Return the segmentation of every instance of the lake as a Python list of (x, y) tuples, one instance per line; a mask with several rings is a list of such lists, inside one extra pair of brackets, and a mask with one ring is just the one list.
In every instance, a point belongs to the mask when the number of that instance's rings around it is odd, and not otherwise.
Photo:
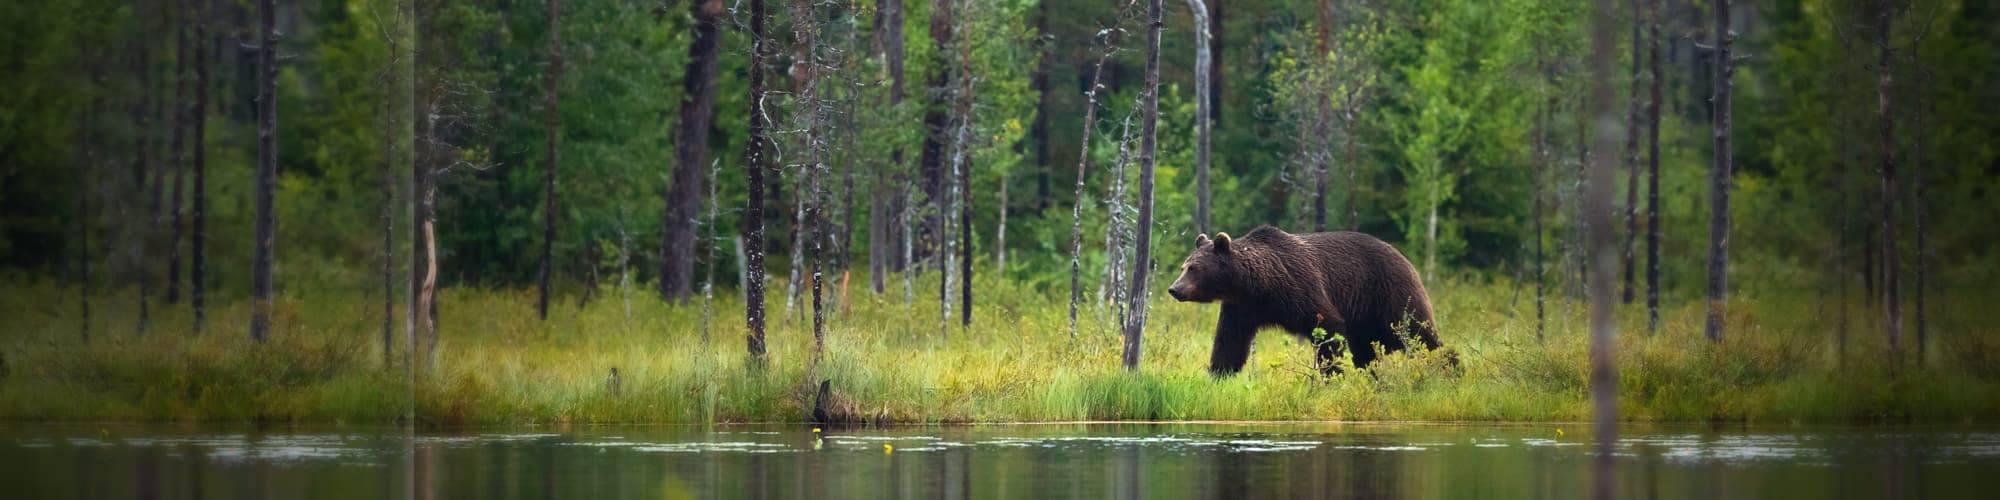
[[(0, 498), (933, 498), (997, 497), (1180, 498), (1361, 497), (1374, 498), (1579, 498), (1591, 487), (1590, 426), (1579, 424), (1177, 423), (1040, 424), (829, 429), (817, 435), (805, 425), (633, 426), (566, 426), (413, 433), (393, 428), (0, 424)], [(1616, 454), (1618, 490), (1622, 498), (1989, 498), (2000, 479), (2000, 431), (1964, 428), (1631, 426), (1622, 427)]]

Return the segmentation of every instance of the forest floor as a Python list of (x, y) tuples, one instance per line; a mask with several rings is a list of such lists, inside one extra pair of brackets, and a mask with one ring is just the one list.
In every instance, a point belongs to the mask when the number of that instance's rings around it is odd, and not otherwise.
[[(813, 407), (818, 381), (830, 381), (832, 415), (875, 423), (927, 423), (1113, 420), (1287, 420), (1588, 421), (1587, 324), (1582, 304), (1551, 291), (1545, 332), (1538, 340), (1533, 286), (1449, 280), (1432, 288), (1442, 339), (1462, 363), (1445, 369), (1433, 355), (1390, 355), (1368, 370), (1322, 378), (1304, 341), (1271, 330), (1260, 335), (1245, 373), (1217, 380), (1205, 372), (1217, 306), (1153, 301), (1138, 374), (1120, 367), (1121, 344), (1109, 309), (1086, 303), (1076, 336), (1070, 334), (1066, 285), (1046, 291), (988, 276), (977, 281), (973, 327), (942, 330), (934, 276), (906, 304), (899, 277), (883, 296), (867, 291), (864, 278), (848, 288), (852, 301), (829, 312), (823, 357), (814, 368), (809, 292), (788, 313), (782, 282), (772, 286), (768, 360), (749, 362), (741, 299), (721, 291), (708, 317), (699, 296), (689, 305), (667, 306), (648, 289), (606, 289), (580, 309), (574, 296), (562, 297), (546, 322), (535, 319), (533, 291), (452, 289), (443, 293), (435, 368), (419, 368), (413, 391), (416, 416), (424, 424), (666, 423), (804, 421)], [(76, 289), (29, 282), (0, 296), (0, 419), (74, 421), (263, 421), (364, 424), (398, 423), (413, 403), (402, 365), (403, 325), (397, 318), (393, 363), (383, 357), (381, 296), (355, 292), (289, 293), (279, 299), (271, 342), (259, 346), (246, 339), (247, 305), (236, 300), (211, 310), (209, 332), (195, 336), (186, 307), (154, 304), (153, 330), (139, 334), (132, 292), (96, 296), (90, 342), (81, 341)], [(1837, 337), (1837, 305), (1809, 293), (1799, 296), (1735, 296), (1724, 342), (1703, 342), (1700, 301), (1663, 308), (1663, 329), (1647, 334), (1643, 304), (1620, 306), (1617, 342), (1621, 417), (1628, 420), (1769, 423), (1980, 422), (2000, 417), (2000, 341), (1973, 305), (1985, 297), (1960, 296), (1932, 309), (1929, 359), (1918, 365), (1912, 352), (1893, 376), (1876, 308), (1856, 300), (1847, 308), (1848, 336), (1843, 357)]]

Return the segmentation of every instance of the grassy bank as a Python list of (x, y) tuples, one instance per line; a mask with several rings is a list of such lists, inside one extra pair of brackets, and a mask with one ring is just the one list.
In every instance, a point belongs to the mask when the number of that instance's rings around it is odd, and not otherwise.
[[(1581, 303), (1551, 299), (1545, 337), (1537, 341), (1532, 287), (1445, 282), (1433, 287), (1444, 342), (1460, 356), (1462, 370), (1439, 369), (1431, 359), (1391, 355), (1366, 374), (1319, 378), (1310, 368), (1310, 348), (1287, 335), (1261, 334), (1248, 370), (1240, 376), (1217, 380), (1204, 373), (1216, 306), (1154, 301), (1140, 374), (1123, 371), (1110, 313), (1092, 305), (1081, 312), (1082, 332), (1070, 337), (1065, 293), (1047, 294), (993, 279), (979, 281), (973, 328), (941, 333), (934, 282), (917, 281), (918, 298), (906, 306), (899, 285), (880, 297), (854, 285), (849, 307), (830, 316), (823, 362), (811, 370), (812, 336), (808, 314), (786, 315), (782, 286), (774, 287), (768, 364), (747, 363), (741, 300), (719, 296), (705, 341), (703, 303), (669, 307), (644, 290), (632, 290), (629, 307), (615, 288), (580, 309), (568, 296), (545, 323), (534, 319), (531, 291), (448, 289), (441, 302), (441, 337), (435, 369), (416, 378), (415, 413), (425, 423), (802, 421), (812, 405), (809, 380), (830, 379), (835, 409), (876, 422), (968, 422), (1112, 419), (1585, 420), (1588, 416), (1585, 320)], [(1, 338), (0, 418), (31, 420), (279, 421), (377, 423), (397, 421), (409, 404), (400, 360), (386, 366), (380, 344), (380, 298), (346, 293), (291, 293), (280, 300), (272, 342), (255, 346), (246, 339), (247, 306), (231, 302), (212, 311), (210, 331), (193, 336), (185, 307), (155, 307), (152, 332), (138, 334), (131, 294), (96, 297), (91, 342), (80, 341), (76, 291), (45, 283), (17, 286), (0, 298), (0, 315), (9, 319)], [(1702, 341), (1700, 303), (1666, 308), (1661, 332), (1646, 334), (1643, 307), (1622, 307), (1618, 343), (1622, 415), (1631, 420), (1787, 422), (1984, 421), (2000, 415), (2000, 342), (1973, 306), (1985, 298), (1959, 294), (1934, 307), (1927, 363), (1908, 362), (1892, 377), (1874, 306), (1851, 303), (1844, 363), (1836, 349), (1837, 304), (1807, 296), (1737, 296), (1728, 339), (1718, 345)]]

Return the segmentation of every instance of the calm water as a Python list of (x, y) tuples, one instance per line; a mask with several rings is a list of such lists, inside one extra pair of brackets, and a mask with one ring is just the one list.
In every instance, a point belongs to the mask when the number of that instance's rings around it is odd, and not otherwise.
[[(1119, 498), (1256, 497), (1577, 498), (1590, 488), (1587, 425), (1267, 424), (1150, 424), (1018, 425), (832, 430), (819, 439), (805, 426), (635, 426), (542, 428), (406, 435), (397, 429), (54, 426), (0, 423), (0, 498), (798, 498), (1114, 497)], [(2000, 432), (1960, 429), (1626, 427), (1617, 452), (1619, 491), (1626, 498), (1993, 498), (2000, 493)]]

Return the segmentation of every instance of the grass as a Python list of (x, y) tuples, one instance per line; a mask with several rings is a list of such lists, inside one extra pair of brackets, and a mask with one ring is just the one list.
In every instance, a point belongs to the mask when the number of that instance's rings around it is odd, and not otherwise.
[[(875, 423), (1119, 420), (1359, 420), (1578, 421), (1590, 418), (1583, 304), (1554, 299), (1543, 338), (1537, 341), (1532, 290), (1503, 283), (1443, 282), (1432, 287), (1444, 341), (1460, 358), (1458, 369), (1442, 368), (1436, 354), (1388, 356), (1370, 370), (1325, 378), (1311, 369), (1311, 350), (1299, 339), (1269, 331), (1259, 337), (1249, 368), (1236, 378), (1214, 379), (1205, 370), (1216, 306), (1153, 301), (1139, 373), (1124, 371), (1110, 310), (1087, 304), (1076, 337), (1069, 334), (1066, 296), (988, 277), (977, 280), (974, 326), (942, 332), (935, 296), (905, 304), (899, 286), (879, 297), (857, 282), (848, 308), (830, 313), (824, 356), (816, 368), (807, 306), (787, 315), (781, 285), (772, 288), (769, 359), (759, 364), (747, 359), (741, 300), (719, 296), (705, 338), (702, 302), (670, 307), (642, 289), (631, 291), (630, 315), (618, 289), (608, 289), (584, 308), (565, 296), (546, 323), (535, 319), (530, 291), (452, 289), (443, 293), (436, 367), (419, 373), (413, 390), (416, 417), (424, 424), (655, 423), (798, 421), (807, 417), (818, 380), (831, 380), (835, 413)], [(402, 333), (398, 319), (396, 362), (385, 365), (380, 344), (380, 297), (347, 292), (294, 292), (279, 299), (272, 341), (259, 346), (247, 340), (247, 305), (235, 301), (211, 311), (209, 332), (194, 335), (184, 306), (156, 306), (153, 331), (137, 334), (131, 292), (96, 297), (91, 342), (80, 341), (75, 289), (44, 282), (16, 286), (0, 297), (0, 316), (11, 318), (0, 336), (0, 420), (247, 421), (386, 423), (399, 421), (411, 404), (401, 362)], [(1641, 306), (1621, 307), (1618, 353), (1621, 416), (1629, 420), (1775, 423), (1970, 422), (2000, 417), (2000, 340), (1972, 306), (1988, 297), (1961, 294), (1932, 309), (1929, 358), (1919, 366), (1911, 353), (1893, 377), (1875, 308), (1854, 302), (1844, 360), (1835, 345), (1835, 307), (1811, 295), (1766, 297), (1738, 294), (1723, 343), (1701, 341), (1702, 305), (1697, 301), (1664, 309), (1664, 329), (1648, 335)]]

